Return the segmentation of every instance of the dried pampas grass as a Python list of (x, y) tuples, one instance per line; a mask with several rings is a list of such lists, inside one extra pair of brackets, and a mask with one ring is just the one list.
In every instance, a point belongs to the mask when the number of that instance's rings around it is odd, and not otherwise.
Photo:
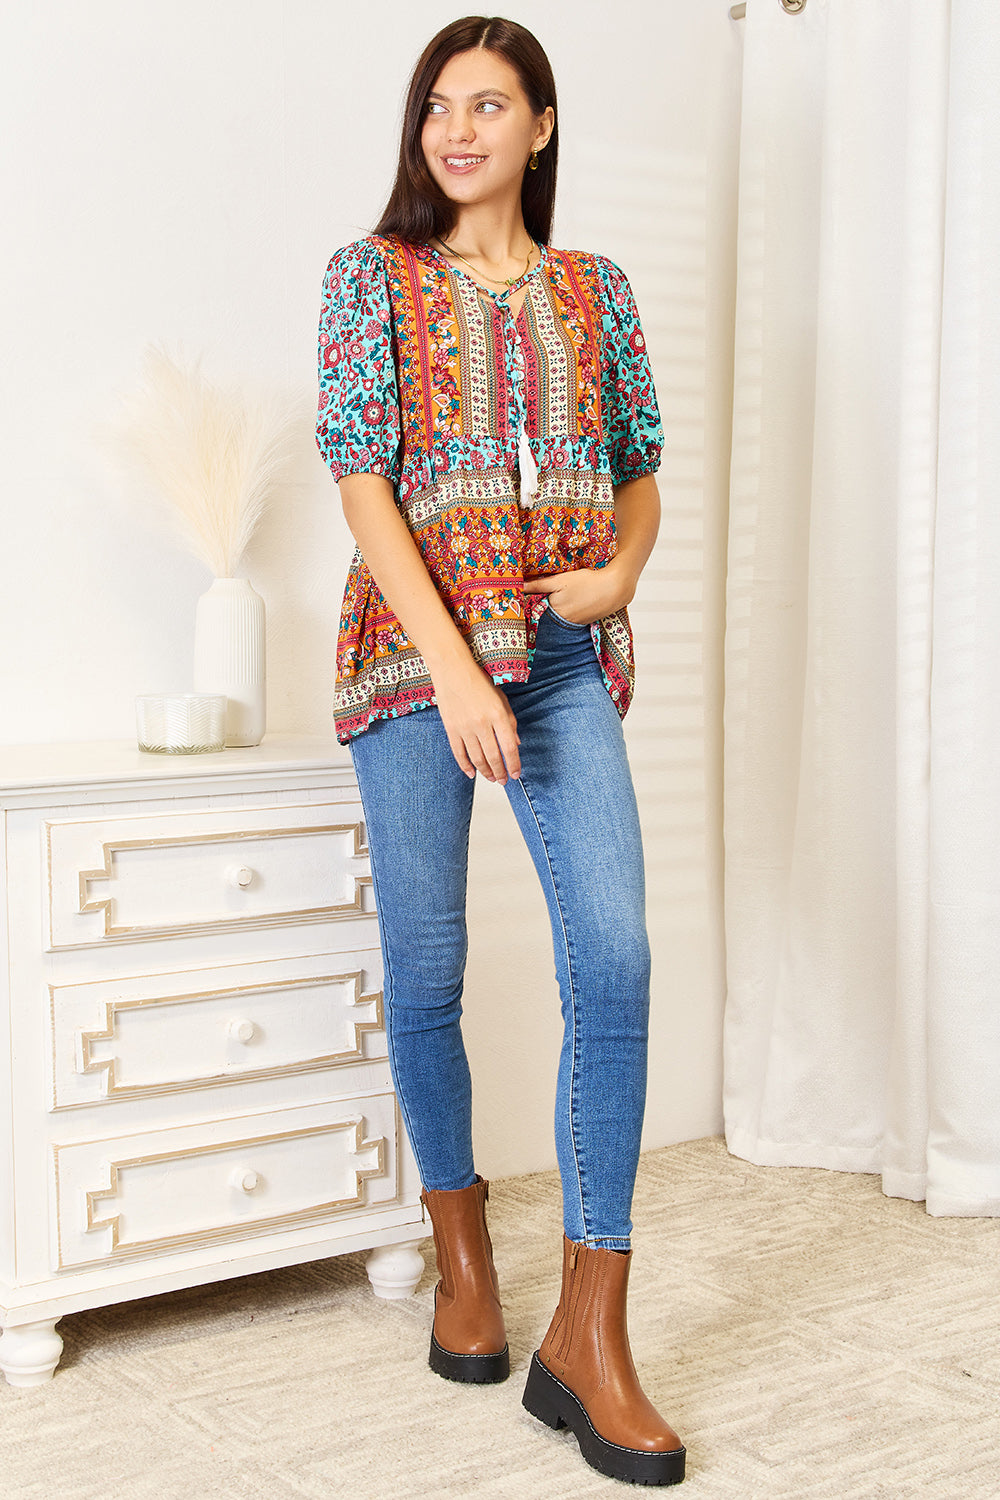
[(199, 361), (186, 367), (177, 363), (160, 347), (150, 348), (145, 355), (141, 389), (125, 403), (123, 418), (112, 436), (115, 449), (134, 467), (138, 469), (168, 503), (177, 532), (217, 577), (233, 577), (268, 501), (292, 455), (301, 425), (296, 403), (276, 396), (246, 394), (212, 385), (202, 373)]

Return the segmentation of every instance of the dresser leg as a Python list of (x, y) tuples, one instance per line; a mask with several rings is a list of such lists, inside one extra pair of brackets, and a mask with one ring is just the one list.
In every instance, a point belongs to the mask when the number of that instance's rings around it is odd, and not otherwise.
[(11, 1386), (28, 1387), (42, 1384), (51, 1379), (62, 1353), (63, 1340), (56, 1330), (57, 1318), (29, 1323), (7, 1328), (0, 1338), (0, 1369)]
[(399, 1299), (412, 1295), (424, 1270), (424, 1261), (417, 1248), (417, 1241), (374, 1248), (366, 1259), (366, 1270), (375, 1295), (384, 1299)]

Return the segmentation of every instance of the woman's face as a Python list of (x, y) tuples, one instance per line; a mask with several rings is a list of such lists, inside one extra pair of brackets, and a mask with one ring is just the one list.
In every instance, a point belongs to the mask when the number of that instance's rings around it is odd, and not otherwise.
[(428, 97), (421, 141), (429, 172), (450, 199), (464, 206), (515, 196), (518, 202), (522, 178), (531, 151), (543, 148), (553, 129), (554, 113), (549, 107), (540, 118), (535, 115), (514, 70), (501, 56), (479, 48), (455, 55), (442, 69)]

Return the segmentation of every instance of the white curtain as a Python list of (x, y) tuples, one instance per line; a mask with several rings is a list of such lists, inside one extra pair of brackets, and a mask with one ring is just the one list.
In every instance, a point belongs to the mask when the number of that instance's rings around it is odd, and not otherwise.
[(729, 1149), (754, 1163), (810, 1165), (880, 1173), (886, 1194), (925, 1201), (934, 1215), (1000, 1214), (1000, 81), (1000, 4), (989, 0), (811, 0), (789, 15), (778, 0), (749, 0), (746, 18), (741, 146), (735, 388), (726, 652), (725, 811), (728, 992), (725, 1039), (725, 1117)]

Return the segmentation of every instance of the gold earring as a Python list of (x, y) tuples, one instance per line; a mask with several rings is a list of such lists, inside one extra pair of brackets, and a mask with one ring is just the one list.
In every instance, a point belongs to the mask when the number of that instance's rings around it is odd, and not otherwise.
[(529, 159), (528, 165), (531, 170), (537, 170), (538, 166), (538, 151), (534, 149)]

